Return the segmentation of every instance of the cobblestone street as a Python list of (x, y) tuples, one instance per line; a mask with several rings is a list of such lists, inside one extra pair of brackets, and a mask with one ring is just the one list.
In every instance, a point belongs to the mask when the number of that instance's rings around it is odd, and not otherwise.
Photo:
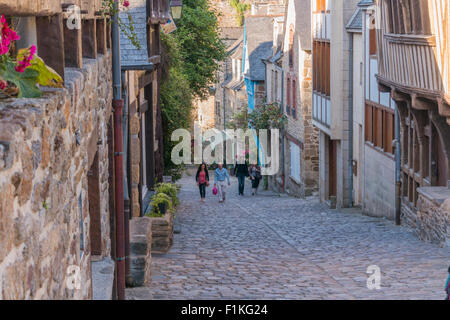
[[(422, 242), (406, 227), (396, 227), (392, 221), (365, 216), (355, 211), (334, 211), (319, 203), (316, 198), (298, 199), (265, 191), (252, 198), (250, 185), (247, 181), (245, 197), (237, 196), (237, 180), (233, 177), (227, 195), (227, 201), (221, 205), (211, 191), (211, 186), (207, 190), (207, 203), (201, 203), (194, 179), (191, 175), (182, 179), (181, 204), (178, 211), (181, 234), (175, 234), (173, 247), (168, 254), (153, 256), (151, 286), (127, 290), (127, 299), (434, 299), (441, 300), (445, 297), (444, 286), (450, 261), (448, 249)], [(370, 264), (381, 267), (381, 290), (369, 290), (365, 284), (369, 275), (365, 272)]]

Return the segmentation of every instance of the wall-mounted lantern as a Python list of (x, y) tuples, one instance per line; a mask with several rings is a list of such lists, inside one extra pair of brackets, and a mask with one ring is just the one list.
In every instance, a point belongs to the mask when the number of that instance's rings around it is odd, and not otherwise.
[(171, 0), (170, 6), (171, 10), (172, 18), (175, 20), (177, 20), (181, 18), (182, 14), (182, 0)]

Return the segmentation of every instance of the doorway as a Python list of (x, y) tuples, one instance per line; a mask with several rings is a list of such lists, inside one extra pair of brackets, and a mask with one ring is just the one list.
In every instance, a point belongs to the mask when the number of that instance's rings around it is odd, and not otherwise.
[(100, 198), (99, 170), (98, 155), (98, 151), (97, 151), (91, 166), (88, 172), (88, 195), (89, 205), (90, 227), (90, 249), (91, 255), (102, 256), (103, 252), (102, 247), (101, 217)]
[(336, 197), (337, 195), (337, 142), (338, 141), (329, 139), (328, 147), (329, 151), (328, 167), (329, 177), (329, 198)]

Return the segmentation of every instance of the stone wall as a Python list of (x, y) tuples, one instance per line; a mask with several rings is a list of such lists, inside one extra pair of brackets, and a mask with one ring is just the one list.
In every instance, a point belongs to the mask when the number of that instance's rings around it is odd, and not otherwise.
[[(109, 256), (111, 251), (108, 182), (109, 173), (108, 154), (108, 124), (111, 113), (111, 91), (110, 54), (94, 60), (84, 60), (82, 69), (65, 69), (66, 88), (47, 91), (41, 99), (12, 99), (0, 101), (0, 299), (87, 299), (92, 297), (91, 272), (91, 246), (95, 245), (103, 256)], [(69, 273), (80, 270), (80, 289), (66, 284), (74, 277)], [(96, 220), (96, 230), (91, 230), (91, 220)], [(97, 204), (89, 203), (89, 198), (97, 198)], [(88, 185), (95, 187), (95, 193), (89, 191)]]
[(130, 261), (130, 274), (133, 286), (141, 286), (148, 285), (151, 281), (151, 260), (152, 238), (152, 227), (151, 218), (147, 217), (134, 217), (130, 222), (130, 255), (131, 253)]
[(172, 245), (173, 241), (173, 231), (174, 215), (168, 210), (164, 217), (151, 218), (152, 224), (152, 253), (165, 253), (169, 250)]
[(420, 239), (438, 244), (443, 247), (446, 246), (450, 247), (450, 189), (446, 187), (423, 187), (418, 189), (419, 196), (417, 204), (417, 211), (415, 212), (411, 210), (407, 211), (403, 211), (405, 215), (407, 212), (410, 216), (405, 219), (409, 224), (410, 226), (414, 228)]
[(363, 208), (364, 212), (371, 216), (384, 217), (393, 220), (395, 216), (395, 162), (393, 158), (388, 156), (381, 151), (377, 150), (370, 146), (364, 144), (364, 192), (364, 203)]

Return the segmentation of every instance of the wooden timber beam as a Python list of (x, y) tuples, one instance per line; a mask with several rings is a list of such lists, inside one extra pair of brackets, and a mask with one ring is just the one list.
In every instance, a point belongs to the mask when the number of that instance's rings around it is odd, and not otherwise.
[(64, 19), (64, 41), (65, 45), (64, 46), (65, 62), (67, 67), (82, 68), (82, 28), (77, 28), (69, 29), (67, 26), (67, 19)]
[(96, 19), (88, 19), (82, 21), (82, 56), (86, 58), (97, 59), (97, 42)]
[(97, 50), (98, 54), (103, 54), (103, 55), (107, 53), (107, 23), (105, 18), (100, 18), (98, 19), (97, 20), (96, 32), (97, 44)]
[(65, 60), (64, 39), (64, 28), (62, 14), (46, 17), (36, 17), (36, 27), (37, 43), (39, 52), (38, 53), (40, 57), (64, 79)]
[(411, 107), (417, 110), (430, 110), (432, 107), (432, 103), (429, 102), (420, 98), (415, 94), (411, 95)]
[(47, 0), (43, 1), (31, 0), (0, 0), (0, 13), (9, 16), (48, 16), (55, 15), (61, 13), (61, 0)]

